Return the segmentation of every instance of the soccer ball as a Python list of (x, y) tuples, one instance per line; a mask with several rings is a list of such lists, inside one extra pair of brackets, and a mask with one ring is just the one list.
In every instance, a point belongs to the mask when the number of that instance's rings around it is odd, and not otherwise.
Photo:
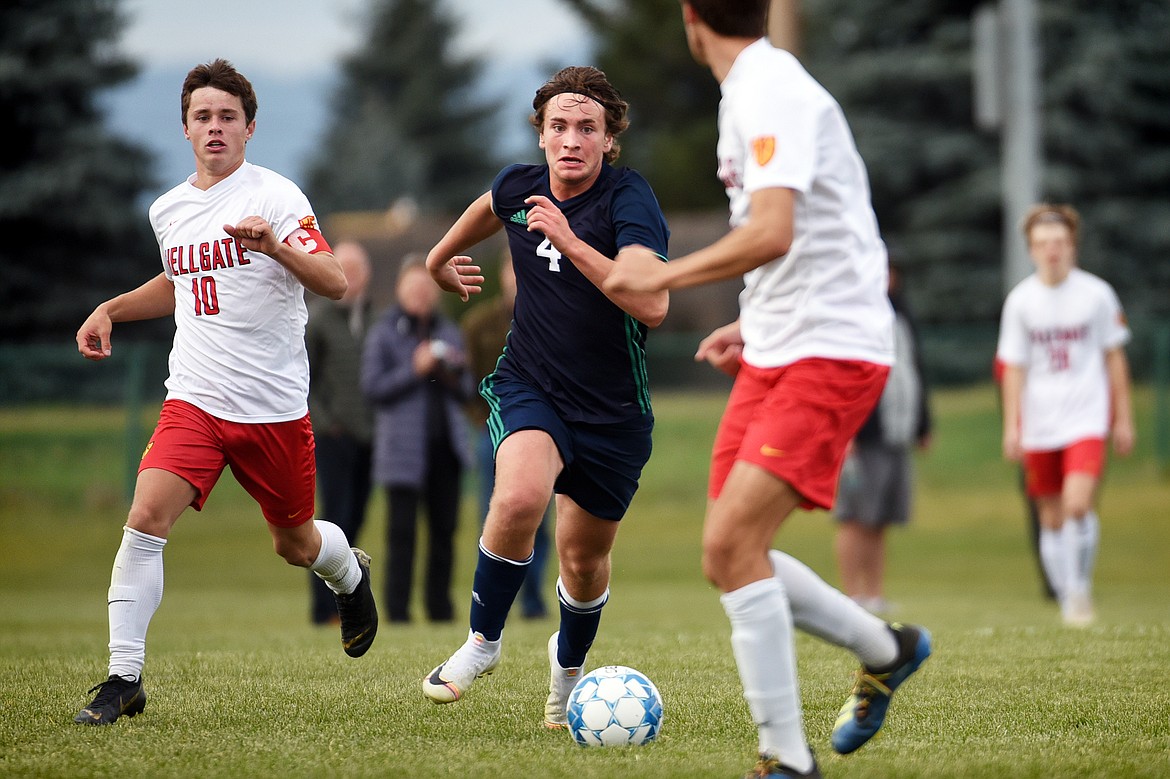
[(579, 680), (570, 694), (567, 711), (570, 732), (578, 744), (585, 746), (610, 746), (639, 745), (656, 739), (664, 717), (662, 699), (656, 687), (644, 674), (626, 666), (605, 666), (586, 674)]

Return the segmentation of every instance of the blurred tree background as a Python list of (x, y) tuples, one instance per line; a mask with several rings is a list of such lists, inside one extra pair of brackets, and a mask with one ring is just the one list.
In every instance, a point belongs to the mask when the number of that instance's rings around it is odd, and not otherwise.
[(133, 78), (137, 67), (117, 53), (117, 44), (124, 22), (112, 0), (44, 0), (40, 2), (10, 2), (0, 5), (0, 114), (5, 120), (5, 142), (0, 145), (0, 324), (0, 342), (24, 343), (42, 340), (70, 343), (81, 321), (98, 302), (144, 281), (160, 268), (157, 248), (136, 198), (151, 182), (148, 152), (120, 139), (116, 127), (128, 117), (102, 117), (96, 102), (99, 93)]
[[(933, 347), (943, 380), (986, 379), (1002, 298), (999, 138), (974, 127), (972, 76), (972, 14), (979, 4), (966, 0), (801, 0), (799, 56), (843, 105), (869, 169), (878, 219), (895, 258), (905, 266), (909, 294)], [(40, 341), (65, 344), (96, 301), (139, 283), (157, 268), (157, 255), (139, 198), (152, 184), (149, 155), (120, 138), (123, 116), (102, 117), (95, 97), (132, 77), (136, 67), (117, 53), (124, 22), (117, 0), (45, 0), (0, 5), (0, 105), (9, 123), (8, 141), (0, 152), (0, 345)], [(1170, 319), (1170, 8), (1166, 0), (1038, 0), (1045, 170), (1041, 190), (1047, 199), (1072, 202), (1084, 214), (1082, 265), (1114, 284), (1133, 323), (1132, 363), (1139, 378), (1149, 371), (1153, 323)], [(401, 198), (411, 198), (422, 212), (445, 218), (458, 213), (500, 167), (493, 144), (501, 106), (483, 97), (480, 60), (456, 55), (451, 46), (457, 29), (441, 0), (368, 0), (363, 42), (340, 66), (341, 82), (305, 186), (319, 213), (359, 210), (383, 211)], [(677, 0), (560, 0), (583, 18), (592, 34), (595, 58), (631, 104), (631, 123), (621, 161), (647, 175), (675, 226), (692, 213), (719, 214), (727, 205), (714, 171), (718, 85), (687, 51)]]
[(685, 41), (678, 0), (633, 0), (616, 4), (605, 0), (563, 0), (586, 20), (596, 39), (595, 65), (604, 71), (630, 105), (630, 125), (619, 163), (639, 170), (650, 181), (665, 212), (726, 208), (727, 203), (722, 186), (716, 177), (715, 145), (717, 138), (716, 114), (720, 94), (718, 85), (706, 68), (698, 65), (691, 56)]
[(318, 213), (363, 210), (383, 210), (405, 197), (424, 210), (458, 213), (483, 190), (500, 167), (491, 153), (492, 126), (500, 106), (478, 99), (482, 63), (471, 57), (456, 57), (450, 50), (456, 27), (437, 0), (376, 0), (370, 4), (367, 38), (361, 48), (342, 63), (342, 83), (332, 100), (331, 122), (310, 173), (306, 190)]
[[(842, 103), (870, 172), (875, 209), (894, 256), (907, 267), (908, 292), (921, 319), (936, 328), (958, 325), (993, 336), (1003, 298), (998, 138), (974, 129), (972, 75), (972, 14), (981, 3), (950, 0), (803, 0), (806, 66)], [(1088, 0), (1038, 1), (1044, 170), (1040, 193), (1047, 200), (1072, 203), (1083, 215), (1081, 266), (1113, 283), (1126, 309), (1136, 336), (1129, 352), (1137, 374), (1149, 373), (1152, 322), (1170, 316), (1170, 6), (1155, 0), (1119, 0), (1105, 4)]]

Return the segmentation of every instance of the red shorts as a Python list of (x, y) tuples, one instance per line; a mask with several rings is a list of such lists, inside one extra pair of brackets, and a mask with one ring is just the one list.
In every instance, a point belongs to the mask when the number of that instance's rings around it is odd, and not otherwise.
[(315, 503), (315, 447), (309, 415), (294, 421), (275, 423), (239, 423), (222, 420), (184, 401), (171, 399), (164, 402), (158, 423), (142, 457), (139, 470), (158, 468), (178, 475), (196, 487), (196, 496), (191, 504), (197, 511), (201, 509), (225, 466), (230, 466), (236, 479), (260, 506), (267, 522), (280, 527), (295, 527), (313, 518)]
[(809, 358), (778, 368), (758, 368), (743, 362), (738, 373), (715, 439), (708, 496), (717, 499), (735, 461), (740, 460), (758, 465), (789, 484), (804, 498), (803, 508), (832, 508), (846, 448), (879, 400), (890, 368), (862, 361)]
[(1077, 441), (1063, 449), (1043, 451), (1025, 451), (1024, 456), (1024, 465), (1027, 496), (1040, 497), (1061, 494), (1065, 477), (1072, 473), (1082, 473), (1100, 479), (1105, 457), (1105, 441), (1099, 438), (1090, 438)]

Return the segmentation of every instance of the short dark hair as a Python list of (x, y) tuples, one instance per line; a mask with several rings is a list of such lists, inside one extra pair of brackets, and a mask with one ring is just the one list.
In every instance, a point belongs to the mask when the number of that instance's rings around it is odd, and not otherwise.
[(755, 38), (763, 37), (766, 33), (770, 0), (685, 0), (695, 12), (699, 19), (718, 35), (730, 37)]
[(628, 128), (628, 104), (600, 69), (587, 66), (570, 66), (559, 71), (537, 90), (533, 103), (534, 112), (529, 118), (530, 123), (538, 132), (542, 132), (546, 105), (551, 98), (558, 94), (571, 93), (583, 95), (594, 100), (603, 107), (606, 119), (605, 132), (613, 138), (613, 143), (605, 155), (605, 161), (612, 164), (620, 155), (620, 145), (617, 140), (618, 136)]
[(209, 63), (197, 65), (187, 75), (182, 85), (181, 100), (182, 122), (186, 127), (191, 94), (199, 88), (212, 87), (240, 98), (243, 106), (246, 124), (250, 124), (256, 117), (258, 106), (256, 94), (249, 80), (239, 73), (229, 61), (219, 58)]

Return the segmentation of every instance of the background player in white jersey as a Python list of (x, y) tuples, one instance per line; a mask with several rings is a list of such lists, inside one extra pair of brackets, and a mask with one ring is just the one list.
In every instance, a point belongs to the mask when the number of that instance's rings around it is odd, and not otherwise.
[(604, 288), (618, 290), (674, 289), (744, 275), (739, 319), (704, 338), (695, 356), (737, 376), (715, 443), (703, 544), (703, 572), (723, 592), (722, 603), (731, 622), (733, 649), (747, 700), (758, 728), (760, 759), (749, 776), (821, 776), (804, 734), (795, 663), (793, 625), (857, 654), (863, 665), (832, 734), (833, 748), (849, 753), (867, 742), (882, 726), (892, 692), (931, 654), (930, 635), (922, 628), (887, 624), (827, 584), (799, 561), (769, 547), (780, 526), (796, 508), (831, 507), (847, 445), (879, 398), (893, 357), (892, 312), (886, 296), (886, 254), (870, 203), (866, 172), (838, 103), (788, 54), (763, 39), (769, 0), (691, 0), (681, 4), (690, 51), (720, 81), (718, 172), (729, 194), (732, 231), (713, 244), (663, 266), (649, 252), (624, 252)]
[(1132, 450), (1135, 439), (1128, 362), (1123, 349), (1130, 336), (1119, 300), (1109, 283), (1075, 266), (1080, 217), (1072, 206), (1041, 203), (1031, 208), (1023, 221), (1023, 231), (1036, 271), (1010, 291), (1002, 312), (997, 358), (1003, 366), (1003, 450), (1006, 458), (1023, 462), (1027, 494), (1035, 499), (1039, 511), (1041, 561), (1061, 605), (1063, 620), (1073, 626), (1085, 625), (1093, 620), (1090, 585), (1100, 531), (1094, 506), (1105, 457), (1105, 438), (1111, 434), (1115, 452), (1124, 456)]
[(77, 331), (79, 353), (97, 361), (110, 356), (112, 323), (174, 315), (176, 327), (164, 405), (141, 462), (135, 492), (108, 589), (110, 636), (109, 677), (91, 690), (97, 696), (74, 717), (81, 724), (105, 725), (143, 711), (147, 699), (142, 682), (147, 626), (163, 597), (163, 550), (172, 527), (189, 505), (200, 510), (226, 465), (261, 507), (277, 553), (290, 564), (306, 567), (321, 577), (337, 596), (344, 650), (353, 657), (366, 653), (377, 631), (377, 614), (369, 583), (369, 557), (350, 546), (340, 527), (314, 519), (314, 446), (307, 405), (308, 367), (303, 331), (307, 317), (304, 289), (337, 300), (347, 289), (344, 275), (318, 228), (308, 200), (290, 180), (244, 161), (245, 146), (255, 130), (257, 100), (250, 82), (222, 58), (190, 70), (181, 90), (182, 125), (194, 151), (196, 172), (150, 206), (150, 219), (160, 247), (163, 272), (136, 289), (100, 304)]

